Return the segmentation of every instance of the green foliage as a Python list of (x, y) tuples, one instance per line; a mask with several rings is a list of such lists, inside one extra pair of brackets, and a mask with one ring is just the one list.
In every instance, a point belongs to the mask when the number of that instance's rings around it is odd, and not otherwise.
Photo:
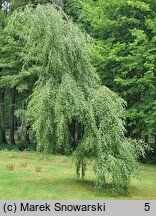
[(29, 143), (31, 144), (26, 143), (21, 140), (22, 141), (18, 141), (17, 140), (16, 145), (14, 145), (4, 144), (0, 145), (0, 150), (3, 151), (26, 151), (24, 152), (28, 151), (35, 152), (36, 150), (36, 143)]
[(27, 135), (28, 131), (27, 129), (29, 126), (28, 120), (26, 114), (26, 110), (22, 109), (18, 109), (15, 111), (15, 115), (17, 119), (20, 123), (20, 125), (17, 130), (17, 133), (22, 140), (23, 143), (24, 141), (24, 140)]
[(156, 93), (155, 54), (155, 39), (156, 27), (155, 23), (156, 15), (156, 6), (155, 1), (147, 0), (137, 1), (133, 0), (129, 1), (125, 0), (115, 0), (111, 1), (103, 0), (96, 1), (90, 0), (84, 0), (82, 3), (82, 10), (81, 12), (83, 16), (82, 25), (96, 40), (97, 48), (92, 54), (94, 63), (98, 70), (102, 83), (116, 92), (127, 101), (128, 107), (126, 115), (128, 128), (128, 135), (137, 138), (142, 135), (155, 134), (156, 124)]
[(20, 151), (23, 151), (27, 149), (28, 148), (28, 144), (23, 142), (19, 142), (15, 145), (17, 145), (17, 149)]
[[(12, 41), (18, 51), (18, 59), (16, 59), (20, 66), (16, 74), (12, 76), (13, 81), (9, 84), (19, 86), (26, 78), (33, 77), (35, 72), (37, 81), (30, 98), (26, 115), (32, 127), (32, 131), (37, 139), (37, 147), (39, 151), (50, 152), (55, 153), (60, 151), (66, 153), (72, 151), (72, 136), (70, 130), (70, 126), (74, 121), (81, 126), (77, 133), (77, 145), (74, 153), (76, 157), (77, 175), (80, 176), (80, 169), (82, 179), (85, 175), (86, 165), (86, 158), (90, 157), (95, 159), (95, 175), (96, 173), (95, 185), (99, 188), (106, 187), (107, 178), (111, 179), (113, 191), (118, 192), (128, 192), (130, 179), (133, 173), (134, 174), (137, 167), (137, 160), (140, 155), (144, 154), (144, 148), (138, 144), (140, 148), (135, 148), (135, 144), (125, 139), (124, 135), (125, 131), (124, 126), (124, 110), (125, 102), (116, 94), (107, 88), (100, 85), (99, 78), (95, 72), (90, 60), (91, 53), (90, 48), (92, 44), (89, 37), (81, 33), (79, 29), (72, 23), (63, 11), (49, 4), (43, 6), (39, 5), (35, 8), (31, 7), (27, 7), (14, 12), (11, 16), (6, 29), (8, 35), (7, 40)], [(79, 132), (81, 136), (78, 136)], [(141, 149), (141, 151), (136, 150)]]
[[(36, 144), (34, 143), (29, 143), (29, 144), (21, 140), (22, 141), (17, 141), (17, 143), (15, 147), (13, 148), (18, 150), (21, 151), (36, 151)], [(6, 145), (5, 148), (7, 148)]]

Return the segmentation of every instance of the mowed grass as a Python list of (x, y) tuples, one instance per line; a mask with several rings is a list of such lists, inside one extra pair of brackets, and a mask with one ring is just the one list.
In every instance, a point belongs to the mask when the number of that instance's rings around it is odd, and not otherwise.
[(36, 152), (28, 152), (6, 151), (0, 151), (0, 199), (3, 200), (86, 200), (125, 199), (138, 199), (147, 200), (156, 199), (156, 165), (140, 165), (140, 172), (141, 170), (140, 180), (134, 178), (131, 183), (131, 194), (127, 196), (112, 196), (110, 189), (103, 190), (99, 191), (95, 190), (93, 181), (94, 177), (94, 173), (91, 164), (88, 168), (85, 181), (78, 181), (75, 176), (75, 166), (74, 162), (70, 157), (60, 156), (53, 156), (40, 154)]

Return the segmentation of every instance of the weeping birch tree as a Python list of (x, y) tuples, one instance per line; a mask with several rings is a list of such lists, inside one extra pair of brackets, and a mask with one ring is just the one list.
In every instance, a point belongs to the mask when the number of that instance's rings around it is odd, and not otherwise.
[(124, 126), (124, 110), (125, 102), (116, 94), (104, 86), (100, 86), (100, 81), (90, 61), (91, 43), (91, 39), (80, 31), (69, 19), (62, 10), (49, 4), (44, 6), (38, 5), (36, 8), (28, 7), (24, 10), (19, 10), (13, 14), (8, 25), (9, 32), (15, 31), (15, 26), (18, 26), (18, 34), (19, 41), (23, 41), (23, 48), (21, 54), (22, 69), (16, 77), (16, 80), (24, 75), (26, 81), (26, 76), (30, 76), (34, 73), (37, 73), (37, 81), (34, 85), (33, 92), (30, 97), (27, 112), (28, 119), (31, 124), (32, 131), (35, 135), (37, 142), (38, 150), (47, 152), (56, 153), (60, 151), (66, 153), (74, 153), (76, 158), (76, 171), (78, 177), (84, 177), (86, 168), (86, 159), (90, 157), (94, 159), (95, 178), (95, 185), (99, 188), (106, 187), (107, 182), (111, 182), (113, 190), (117, 192), (128, 191), (130, 180), (137, 168), (137, 160), (140, 154), (144, 154), (144, 150), (141, 145), (126, 140), (124, 135), (125, 131)]

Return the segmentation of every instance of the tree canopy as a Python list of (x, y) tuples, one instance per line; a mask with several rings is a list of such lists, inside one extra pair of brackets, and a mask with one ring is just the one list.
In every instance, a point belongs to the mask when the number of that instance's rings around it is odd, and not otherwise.
[(90, 34), (96, 39), (97, 49), (93, 56), (94, 61), (103, 84), (110, 88), (127, 101), (128, 107), (126, 115), (127, 117), (127, 122), (128, 136), (139, 138), (145, 135), (154, 135), (156, 127), (155, 115), (156, 113), (156, 89), (155, 56), (155, 38), (156, 28), (155, 24), (156, 10), (156, 5), (155, 1), (149, 0), (143, 0), (137, 1), (133, 0), (129, 1), (125, 0), (115, 0), (111, 1), (103, 0), (94, 1), (90, 0), (84, 0), (82, 3), (82, 9), (81, 13), (83, 17), (82, 21), (82, 25), (87, 31)]

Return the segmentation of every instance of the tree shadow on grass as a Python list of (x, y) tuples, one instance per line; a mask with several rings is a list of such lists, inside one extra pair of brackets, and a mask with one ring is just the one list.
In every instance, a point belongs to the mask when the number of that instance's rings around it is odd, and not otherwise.
[(95, 185), (94, 181), (92, 180), (77, 180), (76, 182), (87, 191), (94, 193), (94, 195), (102, 198), (105, 197), (107, 200), (107, 198), (110, 199), (108, 198), (114, 199), (112, 198), (116, 199), (120, 199), (121, 197), (127, 199), (125, 198), (129, 196), (129, 194), (121, 194), (123, 195), (113, 193), (112, 190), (112, 185), (111, 183), (107, 183), (106, 186), (107, 187), (104, 187), (101, 189), (96, 188)]
[[(100, 189), (96, 189), (93, 180), (85, 179), (87, 180), (77, 180), (74, 178), (55, 178), (55, 177), (48, 178), (40, 177), (42, 178), (28, 179), (24, 180), (36, 191), (39, 185), (41, 190), (53, 193), (54, 192), (55, 194), (58, 193), (58, 198), (60, 193), (63, 200), (65, 196), (66, 197), (69, 196), (69, 199), (86, 199), (86, 198), (91, 200), (94, 199), (120, 199), (121, 195), (113, 194), (112, 193), (112, 189), (111, 184), (107, 184), (106, 188)], [(127, 195), (122, 195), (122, 200), (123, 199), (126, 199)]]

